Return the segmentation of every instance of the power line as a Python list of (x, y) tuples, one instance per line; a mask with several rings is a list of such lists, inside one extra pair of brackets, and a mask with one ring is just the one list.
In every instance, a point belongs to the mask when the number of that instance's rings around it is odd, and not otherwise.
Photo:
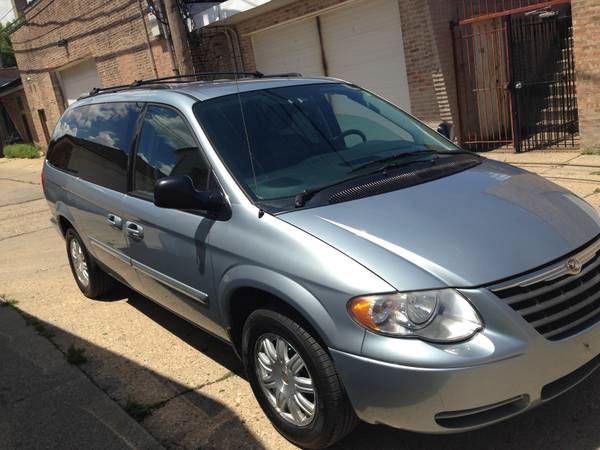
[(9, 10), (0, 17), (0, 21), (1, 23), (3, 19), (4, 21), (4, 19), (9, 13), (13, 12), (12, 6), (10, 9), (9, 7)]

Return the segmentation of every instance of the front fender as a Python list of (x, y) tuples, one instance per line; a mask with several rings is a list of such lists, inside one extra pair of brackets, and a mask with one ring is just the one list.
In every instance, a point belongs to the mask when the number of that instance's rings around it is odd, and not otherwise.
[(253, 288), (263, 290), (280, 299), (300, 313), (305, 320), (311, 325), (328, 347), (339, 347), (339, 343), (344, 343), (345, 351), (359, 353), (364, 336), (364, 330), (357, 326), (349, 317), (345, 311), (345, 302), (339, 305), (345, 315), (348, 316), (347, 320), (333, 320), (337, 313), (327, 310), (321, 302), (307, 289), (296, 281), (273, 270), (262, 267), (250, 265), (239, 265), (231, 268), (225, 273), (218, 286), (218, 295), (220, 300), (221, 313), (226, 322), (226, 327), (230, 326), (231, 301), (234, 293), (238, 288)]

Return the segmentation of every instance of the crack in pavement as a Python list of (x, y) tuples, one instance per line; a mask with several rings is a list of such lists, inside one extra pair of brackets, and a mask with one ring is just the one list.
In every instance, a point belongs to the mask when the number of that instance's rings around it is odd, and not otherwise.
[(11, 217), (7, 217), (0, 219), (0, 222), (13, 219), (17, 219), (23, 217), (36, 214), (44, 213), (48, 211), (47, 207), (46, 209), (32, 211), (25, 213), (23, 213), (17, 216)]
[(151, 414), (155, 411), (164, 407), (166, 404), (175, 399), (194, 391), (199, 390), (212, 385), (217, 384), (230, 378), (236, 375), (233, 371), (228, 371), (227, 373), (215, 380), (200, 384), (186, 389), (170, 397), (152, 404), (145, 406), (145, 409)]
[(596, 180), (581, 178), (564, 177), (556, 176), (548, 176), (544, 175), (544, 177), (550, 179), (554, 179), (566, 181), (571, 181), (580, 182), (593, 183), (600, 184), (600, 180)]
[(15, 206), (24, 204), (29, 203), (35, 201), (44, 199), (44, 197), (36, 197), (36, 198), (19, 202), (12, 203), (3, 205), (0, 205), (0, 209), (1, 208), (12, 206)]
[(585, 199), (589, 198), (596, 195), (600, 194), (600, 189), (597, 189), (597, 190), (583, 197)]
[(30, 234), (49, 229), (54, 228), (53, 224), (52, 226), (45, 227), (38, 229), (26, 232), (1, 238), (0, 237), (0, 242), (10, 239)]
[(9, 181), (14, 182), (27, 184), (34, 185), (39, 185), (42, 183), (37, 182), (33, 182), (29, 181), (16, 179), (3, 177), (0, 177), (0, 181)]

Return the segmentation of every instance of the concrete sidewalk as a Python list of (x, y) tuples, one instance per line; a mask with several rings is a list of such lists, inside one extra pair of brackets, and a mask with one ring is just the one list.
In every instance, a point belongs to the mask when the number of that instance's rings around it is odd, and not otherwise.
[(75, 366), (69, 364), (62, 353), (47, 339), (39, 335), (33, 328), (28, 326), (20, 313), (14, 308), (2, 304), (0, 299), (0, 447), (8, 449), (14, 448), (43, 449), (57, 448), (72, 449), (158, 449), (163, 448), (135, 421), (103, 392)]
[[(0, 448), (121, 448), (128, 446), (144, 448), (143, 437), (133, 438), (126, 433), (137, 425), (122, 414), (127, 410), (146, 431), (167, 448), (235, 450), (242, 449), (290, 449), (295, 448), (280, 436), (263, 413), (242, 373), (240, 362), (228, 346), (137, 294), (124, 289), (109, 298), (93, 301), (81, 295), (69, 269), (64, 242), (49, 221), (50, 215), (39, 184), (42, 160), (6, 160), (0, 160), (0, 291), (18, 300), (18, 310), (36, 318), (55, 335), (50, 342), (34, 333), (11, 308), (0, 308)], [(442, 448), (446, 450), (478, 450), (492, 447), (507, 450), (520, 450), (530, 448), (600, 450), (600, 376), (599, 372), (572, 391), (528, 413), (497, 425), (464, 434), (431, 436), (404, 432), (380, 426), (362, 424), (334, 448), (346, 450), (377, 448), (415, 450)], [(580, 157), (571, 153), (567, 155), (529, 153), (524, 155), (484, 155), (496, 159), (503, 158), (528, 170), (551, 174), (552, 180), (563, 185), (584, 178), (591, 181), (576, 181), (577, 193), (600, 207), (599, 196), (593, 193), (600, 185), (594, 173), (600, 170), (600, 156)], [(85, 349), (88, 361), (78, 369), (65, 363), (63, 355), (71, 345)], [(564, 165), (571, 157), (577, 166)], [(40, 348), (30, 343), (41, 339)], [(156, 448), (153, 441), (145, 448)]]

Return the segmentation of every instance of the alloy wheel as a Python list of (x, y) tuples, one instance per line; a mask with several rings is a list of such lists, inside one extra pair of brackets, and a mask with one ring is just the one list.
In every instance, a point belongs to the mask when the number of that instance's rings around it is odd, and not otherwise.
[(264, 334), (256, 342), (254, 355), (259, 383), (264, 394), (275, 411), (285, 420), (294, 425), (302, 427), (310, 424), (315, 416), (317, 401), (317, 395), (313, 384), (313, 380), (303, 359), (290, 343), (282, 337), (274, 334)]

